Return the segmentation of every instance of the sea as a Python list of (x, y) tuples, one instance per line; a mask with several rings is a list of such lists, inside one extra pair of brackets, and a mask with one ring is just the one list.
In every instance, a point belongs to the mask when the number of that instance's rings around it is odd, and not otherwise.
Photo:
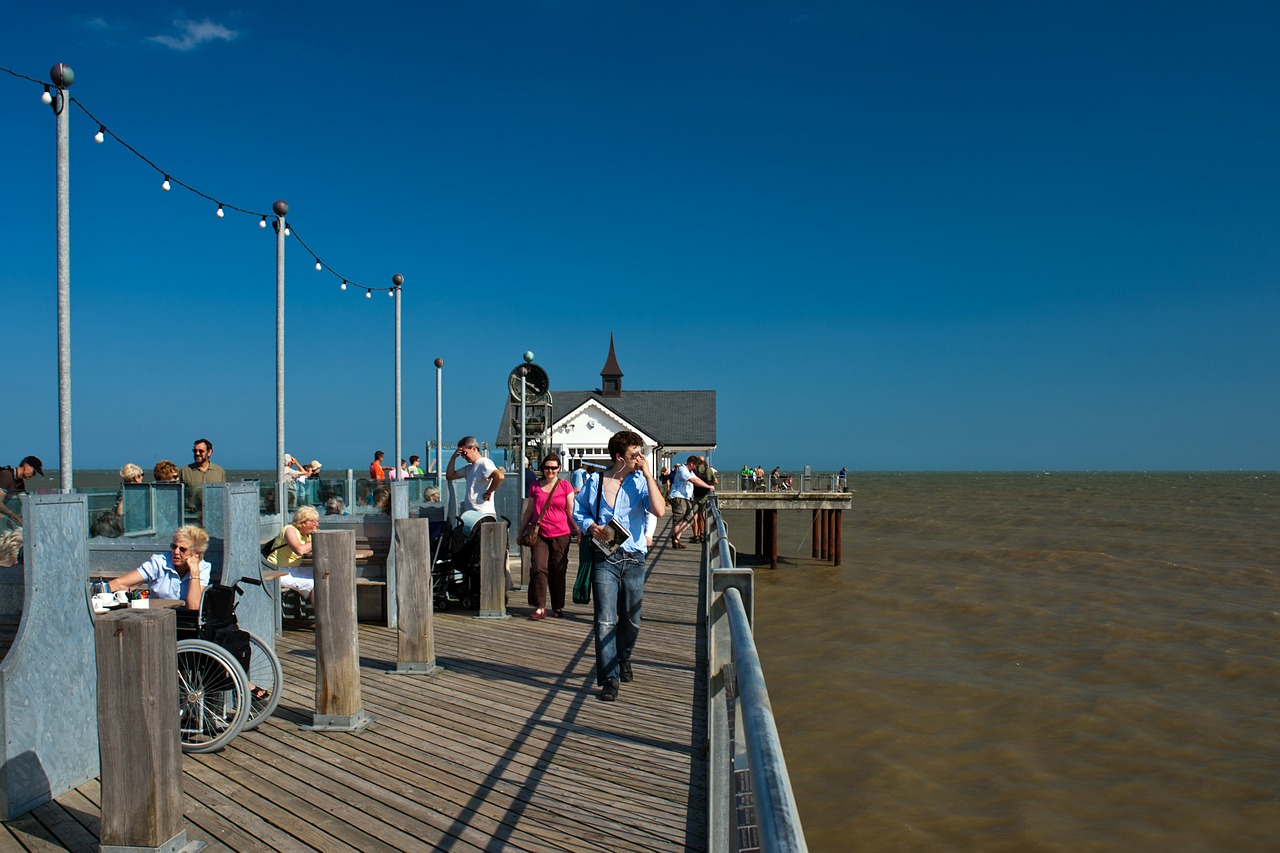
[[(779, 513), (781, 565), (754, 570), (756, 639), (808, 845), (814, 851), (1275, 851), (1280, 843), (1280, 474), (1274, 473), (895, 473), (851, 475), (852, 507), (844, 515), (842, 565), (812, 560), (808, 513)], [(740, 551), (751, 548), (754, 513), (730, 510), (724, 518)]]

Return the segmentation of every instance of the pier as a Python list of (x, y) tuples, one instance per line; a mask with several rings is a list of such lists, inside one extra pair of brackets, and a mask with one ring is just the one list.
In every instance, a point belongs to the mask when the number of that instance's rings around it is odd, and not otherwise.
[(778, 564), (777, 512), (782, 511), (809, 511), (812, 515), (812, 558), (828, 560), (838, 567), (842, 561), (842, 512), (852, 506), (852, 495), (846, 492), (789, 491), (775, 492), (729, 492), (716, 492), (720, 508), (726, 510), (755, 510), (755, 555), (767, 557), (771, 568), (776, 569)]
[[(509, 620), (476, 620), (474, 612), (451, 611), (434, 616), (437, 658), (444, 671), (422, 676), (396, 675), (397, 631), (382, 625), (359, 625), (361, 698), (378, 722), (358, 733), (304, 733), (315, 706), (315, 648), (312, 628), (290, 624), (275, 643), (286, 675), (283, 700), (272, 718), (255, 731), (242, 734), (221, 752), (181, 757), (186, 837), (207, 843), (210, 851), (402, 851), (499, 849), (541, 851), (620, 850), (701, 850), (707, 848), (706, 683), (698, 663), (706, 643), (700, 617), (699, 550), (672, 551), (656, 536), (646, 589), (644, 625), (635, 658), (635, 682), (623, 685), (617, 703), (599, 702), (595, 685), (590, 605), (567, 604), (565, 620), (528, 621), (522, 592), (508, 593)], [(0, 850), (98, 850), (101, 782), (95, 779), (2, 825)]]

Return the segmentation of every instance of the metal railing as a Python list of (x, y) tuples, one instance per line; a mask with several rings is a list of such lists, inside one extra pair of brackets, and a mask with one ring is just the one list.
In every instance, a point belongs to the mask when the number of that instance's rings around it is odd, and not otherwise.
[(703, 547), (702, 567), (708, 648), (707, 706), (708, 714), (708, 849), (712, 851), (808, 851), (806, 845), (761, 666), (753, 638), (753, 571), (736, 567), (736, 550), (730, 541), (714, 495), (706, 507), (708, 538)]
[(719, 482), (716, 491), (735, 492), (845, 492), (848, 481), (847, 477), (841, 477), (837, 471), (800, 471), (779, 471), (776, 475), (767, 471), (761, 481), (746, 477), (739, 471), (718, 471)]

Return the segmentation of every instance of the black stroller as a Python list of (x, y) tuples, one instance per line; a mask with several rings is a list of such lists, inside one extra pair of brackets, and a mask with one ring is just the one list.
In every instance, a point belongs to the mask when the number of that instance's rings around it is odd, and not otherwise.
[(454, 526), (444, 528), (431, 546), (435, 557), (432, 566), (433, 609), (441, 612), (449, 610), (455, 604), (465, 610), (475, 609), (479, 605), (480, 597), (481, 532), (484, 525), (498, 522), (497, 518), (487, 516), (478, 520), (468, 535), (464, 534), (463, 524), (459, 519)]

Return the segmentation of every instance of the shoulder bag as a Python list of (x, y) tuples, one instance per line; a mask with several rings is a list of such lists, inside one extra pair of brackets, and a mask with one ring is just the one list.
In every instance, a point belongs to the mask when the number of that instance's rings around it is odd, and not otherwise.
[[(579, 567), (572, 593), (572, 601), (577, 604), (589, 604), (591, 600), (592, 574), (595, 557), (597, 550), (594, 546), (588, 533), (580, 531), (579, 538)], [(595, 511), (593, 519), (598, 523), (602, 490), (603, 477), (602, 473), (596, 475), (596, 485), (597, 491)]]

